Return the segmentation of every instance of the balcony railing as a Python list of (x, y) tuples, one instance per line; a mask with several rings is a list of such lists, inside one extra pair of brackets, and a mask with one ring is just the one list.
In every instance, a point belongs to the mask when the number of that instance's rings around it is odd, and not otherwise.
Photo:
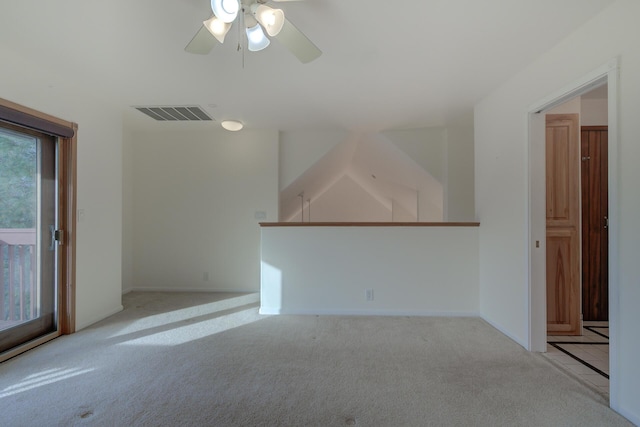
[(0, 262), (2, 267), (0, 271), (0, 330), (37, 317), (37, 305), (38, 292), (36, 280), (36, 229), (0, 229)]

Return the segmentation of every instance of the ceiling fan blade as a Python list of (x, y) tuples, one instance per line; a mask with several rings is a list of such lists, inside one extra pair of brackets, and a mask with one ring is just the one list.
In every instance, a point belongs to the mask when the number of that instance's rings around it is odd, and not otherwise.
[(213, 35), (209, 32), (207, 28), (203, 25), (188, 44), (185, 48), (185, 51), (191, 53), (204, 55), (210, 53), (213, 48), (219, 43)]
[(308, 63), (316, 59), (322, 54), (321, 50), (317, 47), (293, 24), (289, 20), (285, 18), (283, 28), (275, 38), (292, 52), (302, 63)]

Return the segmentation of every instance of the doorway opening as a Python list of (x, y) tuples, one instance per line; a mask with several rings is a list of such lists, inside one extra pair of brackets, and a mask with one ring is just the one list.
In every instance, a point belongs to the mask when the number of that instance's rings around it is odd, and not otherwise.
[[(607, 217), (608, 243), (608, 255), (607, 266), (614, 266), (617, 259), (617, 140), (617, 103), (618, 81), (618, 62), (614, 59), (581, 79), (533, 105), (529, 110), (529, 237), (527, 251), (529, 260), (530, 332), (529, 350), (543, 352), (547, 352), (547, 325), (548, 321), (547, 304), (547, 265), (548, 249), (546, 211), (547, 195), (545, 165), (546, 115), (557, 107), (606, 85), (608, 90), (606, 96), (607, 105), (608, 145), (606, 149), (608, 208)], [(609, 399), (612, 406), (617, 403), (616, 386), (619, 377), (616, 360), (617, 349), (616, 335), (618, 307), (617, 271), (613, 268), (608, 268), (608, 300), (605, 304), (600, 300), (600, 307), (604, 304), (608, 306), (609, 330)], [(584, 339), (582, 336), (564, 337), (568, 341)], [(582, 305), (582, 291), (580, 282), (580, 314), (584, 311)], [(585, 273), (579, 270), (578, 278)], [(578, 319), (582, 328), (582, 319)], [(593, 333), (590, 329), (587, 336)]]
[(566, 370), (577, 376), (604, 394), (609, 395), (608, 282), (608, 146), (607, 85), (605, 84), (545, 112), (546, 228), (547, 356)]

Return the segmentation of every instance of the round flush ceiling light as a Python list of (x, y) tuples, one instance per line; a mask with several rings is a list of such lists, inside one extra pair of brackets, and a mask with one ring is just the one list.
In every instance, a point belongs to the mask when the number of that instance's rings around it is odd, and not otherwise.
[(221, 126), (226, 130), (231, 131), (238, 131), (242, 129), (243, 128), (243, 124), (239, 121), (235, 120), (225, 120), (221, 122)]

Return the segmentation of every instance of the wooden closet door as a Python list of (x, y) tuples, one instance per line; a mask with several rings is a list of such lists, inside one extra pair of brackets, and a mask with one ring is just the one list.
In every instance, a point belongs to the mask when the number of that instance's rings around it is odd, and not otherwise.
[(581, 335), (580, 241), (579, 228), (580, 215), (579, 190), (579, 156), (580, 152), (578, 127), (579, 119), (578, 114), (547, 114), (546, 119), (546, 210), (547, 330), (548, 335)]
[(581, 167), (582, 213), (582, 300), (583, 320), (602, 321), (608, 321), (608, 126), (583, 126), (581, 130)]

